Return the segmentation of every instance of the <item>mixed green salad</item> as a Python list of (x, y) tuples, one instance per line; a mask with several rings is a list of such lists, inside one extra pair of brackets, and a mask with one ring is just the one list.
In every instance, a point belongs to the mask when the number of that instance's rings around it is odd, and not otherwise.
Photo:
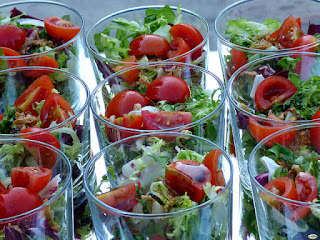
[[(185, 136), (176, 139), (173, 135), (174, 140), (169, 141), (166, 137), (148, 137), (129, 144), (127, 141), (118, 154), (121, 159), (125, 158), (125, 164), (119, 166), (116, 160), (108, 167), (108, 173), (102, 179), (96, 190), (96, 198), (105, 203), (110, 207), (135, 214), (145, 214), (147, 218), (139, 217), (124, 217), (121, 226), (117, 225), (113, 217), (117, 218), (116, 213), (109, 209), (100, 209), (104, 214), (105, 218), (100, 219), (101, 224), (105, 224), (115, 239), (120, 239), (121, 232), (126, 232), (135, 239), (149, 238), (154, 239), (225, 239), (228, 230), (230, 194), (222, 190), (228, 180), (220, 168), (219, 158), (221, 151), (217, 149), (201, 154), (194, 150), (198, 144), (195, 140)], [(204, 204), (211, 199), (215, 199), (214, 204), (182, 213), (178, 212)], [(147, 217), (150, 213), (163, 216), (153, 218)], [(201, 148), (205, 151), (207, 147), (204, 143)], [(114, 151), (114, 158), (118, 156)]]

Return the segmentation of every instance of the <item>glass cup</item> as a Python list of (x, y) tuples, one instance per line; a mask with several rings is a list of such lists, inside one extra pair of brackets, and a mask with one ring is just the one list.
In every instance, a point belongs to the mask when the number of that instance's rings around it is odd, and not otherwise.
[[(96, 45), (97, 38), (97, 34), (102, 33), (111, 24), (115, 25), (114, 20), (119, 18), (123, 18), (129, 21), (137, 21), (141, 25), (142, 25), (146, 16), (146, 9), (152, 9), (156, 12), (165, 6), (152, 6), (145, 6), (127, 9), (117, 12), (105, 17), (99, 21), (89, 29), (86, 35), (86, 44), (91, 60), (98, 84), (99, 82), (116, 71), (125, 67), (148, 63), (148, 58), (144, 57), (137, 62), (127, 58), (120, 60), (122, 58), (106, 55), (100, 45)], [(191, 11), (182, 8), (170, 7), (178, 20), (179, 19), (184, 23), (190, 24), (200, 32), (204, 40), (192, 49), (178, 56), (166, 60), (169, 61), (192, 62), (192, 63), (206, 68), (209, 49), (209, 26), (205, 19), (199, 15)], [(116, 37), (120, 32), (112, 29), (109, 33), (109, 37)], [(173, 39), (169, 33), (164, 35), (169, 42)], [(161, 58), (163, 62), (167, 57), (162, 55)], [(140, 29), (142, 35), (146, 29), (142, 30)], [(127, 40), (132, 41), (131, 35)], [(151, 61), (159, 61), (159, 58)], [(167, 28), (163, 33), (169, 31)], [(114, 44), (111, 40), (110, 45)], [(109, 49), (104, 51), (109, 51), (108, 54), (110, 55)], [(181, 13), (181, 19), (180, 19), (179, 14)], [(171, 48), (175, 49), (178, 47), (173, 47)], [(157, 32), (153, 33), (157, 35)], [(173, 24), (170, 23), (168, 26)]]
[[(58, 149), (42, 142), (9, 138), (7, 139), (0, 139), (0, 164), (1, 168), (0, 175), (0, 182), (6, 190), (2, 190), (0, 194), (1, 198), (1, 215), (5, 217), (0, 218), (0, 239), (7, 239), (73, 239), (73, 212), (72, 189), (71, 167), (70, 162), (66, 156)], [(44, 170), (40, 160), (49, 156), (56, 161), (52, 168), (52, 177), (46, 180), (48, 170)], [(27, 167), (33, 171), (32, 179), (27, 184), (28, 172)], [(19, 167), (25, 167), (22, 172), (18, 172), (13, 169)], [(41, 189), (35, 189), (35, 184), (39, 185), (44, 184)], [(15, 176), (19, 176), (20, 181), (17, 181)], [(44, 171), (40, 174), (38, 171)], [(31, 181), (38, 181), (33, 183)]]
[[(0, 139), (10, 138), (25, 138), (42, 141), (61, 149), (62, 152), (66, 154), (72, 165), (72, 171), (75, 205), (76, 206), (84, 200), (85, 196), (82, 185), (82, 171), (86, 163), (90, 156), (90, 113), (88, 108), (89, 100), (89, 91), (87, 85), (79, 78), (74, 74), (57, 69), (41, 67), (24, 67), (0, 71), (1, 84), (0, 93), (0, 113), (4, 115), (0, 125)], [(31, 73), (37, 75), (43, 75), (39, 78), (30, 78)], [(33, 102), (33, 110), (26, 106), (30, 106)], [(51, 90), (52, 83), (55, 90)], [(40, 105), (34, 102), (40, 102)], [(50, 165), (50, 158), (48, 165)]]
[[(235, 150), (232, 154), (238, 159), (241, 174), (240, 177), (247, 189), (250, 189), (250, 181), (247, 169), (247, 163), (251, 152), (255, 145), (265, 137), (279, 130), (290, 127), (294, 125), (303, 124), (310, 121), (318, 108), (317, 99), (317, 91), (312, 90), (317, 84), (317, 79), (320, 75), (318, 67), (320, 58), (319, 54), (306, 52), (296, 53), (292, 52), (263, 57), (241, 67), (231, 78), (227, 86), (227, 90), (230, 106), (231, 121), (233, 136), (233, 140), (229, 144), (234, 144)], [(264, 111), (260, 102), (266, 101), (270, 103), (272, 98), (279, 102)], [(289, 133), (286, 138), (278, 140), (281, 142), (291, 142), (293, 138)], [(290, 67), (290, 59), (294, 62), (298, 61), (295, 66)], [(289, 89), (294, 91), (287, 95)], [(316, 78), (313, 87), (313, 79)], [(261, 83), (265, 87), (259, 87)], [(258, 104), (262, 110), (257, 108)], [(269, 81), (265, 82), (268, 77)], [(281, 98), (277, 97), (281, 94)], [(301, 86), (302, 82), (305, 85)], [(260, 80), (263, 80), (260, 84)]]
[[(90, 104), (93, 114), (100, 147), (103, 148), (109, 144), (123, 138), (138, 134), (149, 132), (174, 131), (186, 131), (191, 133), (211, 140), (219, 145), (224, 144), (225, 132), (225, 101), (224, 86), (217, 76), (203, 68), (185, 63), (176, 63), (158, 62), (147, 65), (142, 65), (126, 69), (118, 72), (110, 76), (100, 83), (93, 91), (91, 95)], [(184, 103), (168, 104), (164, 101), (142, 101), (142, 105), (128, 102), (126, 92), (129, 89), (131, 94), (145, 100), (144, 94), (145, 94), (147, 87), (150, 83), (139, 85), (134, 84), (129, 88), (123, 88), (123, 80), (121, 76), (132, 71), (140, 71), (141, 74), (148, 72), (151, 77), (147, 80), (151, 82), (164, 76), (169, 82), (172, 76), (178, 77), (187, 83), (191, 91), (191, 100)], [(117, 104), (125, 99), (127, 106), (131, 105), (123, 116), (127, 118), (129, 115), (132, 120), (132, 124), (122, 123), (117, 121), (121, 120), (121, 116), (108, 116), (110, 108), (114, 112), (112, 109), (123, 109), (123, 104)], [(180, 86), (169, 89), (168, 95), (172, 96), (181, 90)], [(132, 92), (132, 90), (139, 91), (142, 95)], [(162, 120), (154, 122), (155, 117)], [(137, 99), (132, 99), (135, 103)], [(137, 111), (129, 111), (135, 109)], [(183, 121), (180, 125), (179, 121)], [(140, 77), (143, 80), (147, 79)]]
[[(217, 47), (224, 76), (224, 80), (227, 82), (235, 71), (246, 63), (258, 58), (269, 55), (281, 53), (285, 53), (291, 51), (313, 51), (314, 47), (319, 45), (319, 39), (315, 42), (302, 46), (304, 47), (293, 46), (289, 48), (282, 48), (278, 46), (273, 46), (266, 44), (270, 41), (261, 40), (260, 43), (249, 47), (248, 39), (251, 33), (257, 35), (252, 28), (257, 27), (252, 25), (230, 24), (234, 28), (230, 30), (233, 34), (237, 31), (243, 30), (242, 34), (243, 36), (242, 40), (236, 40), (235, 36), (230, 39), (230, 35), (227, 31), (229, 26), (227, 25), (228, 21), (234, 20), (238, 21), (240, 18), (262, 24), (269, 18), (280, 21), (282, 23), (291, 15), (295, 18), (300, 18), (301, 23), (301, 28), (304, 34), (314, 34), (312, 28), (313, 27), (320, 23), (320, 19), (317, 13), (317, 9), (319, 8), (319, 2), (312, 0), (294, 0), (296, 1), (276, 0), (267, 1), (261, 0), (247, 0), (237, 2), (229, 6), (220, 12), (215, 21), (215, 32), (217, 36)], [(264, 26), (264, 31), (259, 32), (267, 33), (269, 30)], [(256, 29), (262, 30), (261, 26)], [(270, 33), (274, 31), (273, 29)]]
[[(86, 75), (85, 68), (83, 67), (86, 63), (86, 50), (84, 40), (84, 20), (81, 14), (76, 10), (62, 3), (46, 1), (23, 1), (4, 4), (0, 6), (1, 17), (4, 18), (0, 23), (2, 25), (10, 23), (10, 15), (14, 20), (12, 24), (17, 25), (22, 27), (26, 33), (26, 39), (21, 47), (17, 43), (15, 46), (11, 46), (16, 52), (8, 50), (0, 51), (0, 70), (17, 67), (34, 66), (52, 67), (62, 69), (66, 71), (71, 72), (84, 79)], [(52, 30), (50, 26), (43, 32), (44, 25), (43, 19), (53, 16), (70, 20), (75, 27), (69, 27), (66, 32), (63, 28), (61, 32)]]
[[(259, 142), (252, 152), (249, 159), (248, 165), (259, 231), (260, 239), (316, 239), (320, 236), (319, 219), (320, 206), (318, 198), (319, 178), (319, 139), (320, 123), (307, 123), (282, 130), (271, 135)], [(289, 134), (294, 136), (294, 141), (290, 144), (274, 144), (271, 149), (268, 143), (277, 141), (277, 139), (285, 137)]]
[[(218, 168), (224, 179), (224, 187), (219, 187), (218, 194), (213, 193), (210, 200), (196, 204), (187, 205), (186, 200), (179, 200), (185, 203), (185, 207), (177, 202), (176, 208), (169, 204), (172, 208), (165, 210), (158, 201), (165, 203), (170, 197), (173, 186), (166, 194), (162, 196), (169, 183), (162, 185), (161, 178), (164, 182), (166, 161), (170, 159), (193, 159), (196, 153), (199, 163), (208, 152), (218, 149), (217, 145), (203, 138), (192, 135), (173, 132), (164, 132), (160, 134), (146, 134), (130, 137), (109, 145), (92, 158), (86, 168), (84, 175), (84, 184), (89, 204), (97, 239), (141, 238), (146, 239), (152, 238), (169, 239), (222, 239), (229, 239), (231, 235), (231, 205), (232, 179), (233, 171), (231, 162), (224, 150), (220, 149), (221, 154), (218, 158)], [(128, 207), (130, 195), (135, 195), (135, 191), (123, 190), (125, 194), (125, 200), (119, 195), (114, 195), (109, 190), (122, 185), (122, 190), (136, 181), (140, 182), (142, 188), (147, 192), (149, 188), (153, 195), (141, 195), (141, 199), (147, 199), (152, 206), (148, 213), (143, 213), (140, 204), (135, 205), (131, 212)], [(105, 204), (100, 196), (101, 192), (113, 195), (117, 200), (117, 207), (106, 199), (109, 204)], [(160, 163), (153, 160), (152, 153), (166, 158), (165, 162)], [(158, 192), (156, 185), (165, 187)], [(120, 206), (123, 199), (127, 204)], [(139, 167), (135, 173), (130, 170)], [(185, 152), (189, 156), (178, 155)], [(186, 206), (194, 206), (190, 208)], [(185, 194), (182, 194), (189, 199)]]

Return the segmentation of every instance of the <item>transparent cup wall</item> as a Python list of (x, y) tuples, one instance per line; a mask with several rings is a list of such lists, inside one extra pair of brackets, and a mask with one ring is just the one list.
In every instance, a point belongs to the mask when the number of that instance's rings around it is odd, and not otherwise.
[[(59, 150), (41, 142), (27, 140), (11, 139), (0, 139), (0, 182), (9, 189), (1, 193), (1, 207), (8, 206), (4, 199), (10, 199), (9, 195), (14, 196), (12, 192), (18, 189), (17, 194), (20, 191), (20, 203), (17, 201), (10, 211), (17, 211), (19, 208), (26, 209), (32, 198), (27, 197), (23, 187), (10, 188), (11, 179), (10, 177), (12, 168), (23, 166), (44, 167), (41, 163), (41, 159), (46, 158), (42, 155), (35, 157), (39, 152), (43, 153), (49, 153), (50, 157), (54, 158), (56, 162), (51, 169), (53, 173), (50, 181), (43, 190), (38, 193), (32, 193), (39, 196), (43, 202), (39, 207), (17, 215), (0, 219), (0, 239), (59, 239), (73, 239), (73, 212), (72, 189), (71, 166), (67, 157)], [(32, 153), (27, 150), (26, 146), (32, 146), (33, 149)], [(33, 151), (35, 149), (39, 149), (38, 152)], [(35, 158), (40, 159), (36, 163)], [(21, 202), (22, 199), (27, 202)], [(33, 191), (29, 190), (28, 194)], [(20, 204), (25, 206), (18, 206)]]
[[(214, 149), (218, 146), (209, 141), (199, 137), (191, 135), (164, 132), (162, 135), (156, 134), (146, 134), (125, 139), (106, 147), (93, 158), (88, 165), (85, 171), (85, 186), (97, 239), (112, 239), (141, 237), (145, 239), (155, 236), (173, 239), (214, 239), (230, 239), (231, 235), (231, 221), (232, 167), (229, 159), (223, 150), (219, 160), (219, 169), (222, 169), (226, 185), (220, 193), (212, 199), (190, 209), (187, 209), (180, 212), (174, 212), (154, 214), (147, 214), (128, 212), (122, 211), (109, 206), (98, 200), (95, 195), (98, 190), (110, 191), (109, 187), (113, 188), (118, 186), (117, 178), (120, 179), (123, 165), (132, 160), (132, 154), (139, 157), (139, 146), (145, 144), (149, 146), (151, 138), (158, 137), (174, 147), (177, 143), (181, 149), (191, 149), (202, 155)], [(193, 142), (191, 148), (184, 146), (184, 141), (180, 138), (186, 140), (185, 144), (187, 145), (188, 140)], [(176, 228), (172, 229), (172, 224), (177, 224)], [(110, 171), (114, 169), (113, 173)]]
[[(129, 66), (133, 66), (136, 63), (128, 63), (121, 61), (117, 61), (106, 57), (104, 53), (100, 53), (97, 48), (95, 44), (94, 35), (101, 32), (108, 26), (112, 23), (112, 20), (119, 18), (124, 18), (130, 21), (139, 21), (143, 22), (146, 15), (145, 11), (150, 8), (157, 9), (164, 7), (165, 6), (145, 6), (141, 7), (133, 8), (117, 12), (106, 17), (102, 19), (89, 29), (86, 35), (86, 44), (91, 60), (96, 77), (98, 83), (105, 78), (114, 73), (114, 67), (129, 64)], [(197, 14), (191, 11), (185, 9), (181, 9), (182, 18), (182, 22), (190, 24), (199, 30), (202, 35), (204, 39), (197, 47), (186, 53), (182, 55), (166, 60), (169, 61), (180, 61), (181, 57), (184, 59), (183, 62), (190, 62), (194, 60), (190, 58), (191, 54), (200, 49), (202, 53), (200, 57), (193, 64), (201, 66), (205, 68), (207, 65), (207, 61), (209, 50), (209, 28), (208, 24), (204, 18)], [(176, 16), (178, 16), (177, 9), (176, 7), (171, 7)], [(111, 31), (110, 36), (115, 38), (115, 32)], [(139, 63), (144, 64), (143, 61)]]
[[(160, 62), (131, 68), (116, 73), (107, 78), (96, 87), (93, 91), (90, 98), (90, 106), (92, 110), (100, 147), (102, 148), (115, 141), (133, 135), (149, 132), (174, 131), (182, 131), (187, 130), (192, 132), (192, 134), (206, 138), (216, 143), (220, 146), (224, 145), (225, 133), (225, 96), (223, 83), (212, 73), (200, 67), (192, 65), (180, 63), (170, 63)], [(111, 100), (117, 93), (122, 91), (121, 84), (123, 81), (120, 76), (128, 71), (138, 68), (141, 72), (145, 69), (159, 72), (160, 76), (167, 74), (177, 76), (186, 81), (191, 89), (191, 98), (193, 89), (201, 88), (208, 92), (210, 96), (207, 101), (213, 101), (212, 109), (206, 109), (206, 113), (201, 115), (202, 118), (189, 124), (177, 127), (160, 130), (140, 130), (127, 128), (116, 125), (106, 120), (105, 115), (107, 107)], [(193, 114), (198, 114), (202, 110), (195, 108)], [(133, 85), (132, 89), (138, 90), (137, 86)]]
[[(27, 67), (11, 70), (0, 71), (0, 76), (2, 83), (0, 90), (0, 108), (1, 114), (6, 114), (9, 118), (9, 122), (5, 125), (7, 129), (5, 133), (0, 133), (0, 139), (11, 137), (18, 138), (24, 138), (28, 136), (28, 133), (19, 133), (20, 130), (30, 127), (41, 127), (40, 117), (42, 109), (39, 116), (35, 117), (31, 114), (21, 112), (20, 110), (12, 112), (6, 110), (7, 106), (13, 107), (17, 99), (37, 78), (26, 77), (32, 73), (40, 76), (47, 74), (53, 83), (54, 88), (58, 91), (59, 95), (63, 97), (69, 104), (73, 110), (75, 115), (60, 123), (52, 123), (46, 128), (42, 128), (38, 131), (30, 133), (34, 139), (40, 141), (42, 132), (47, 132), (53, 135), (59, 142), (61, 151), (65, 153), (72, 165), (72, 171), (75, 205), (76, 206), (82, 202), (85, 196), (83, 191), (82, 182), (82, 175), (83, 169), (87, 161), (90, 157), (90, 114), (88, 106), (89, 104), (89, 91), (87, 85), (74, 74), (50, 68)], [(53, 108), (57, 104), (61, 106), (57, 112), (63, 114), (64, 108), (64, 104), (58, 101), (52, 103)], [(47, 141), (45, 137), (43, 141)], [(50, 119), (50, 114), (47, 118)]]

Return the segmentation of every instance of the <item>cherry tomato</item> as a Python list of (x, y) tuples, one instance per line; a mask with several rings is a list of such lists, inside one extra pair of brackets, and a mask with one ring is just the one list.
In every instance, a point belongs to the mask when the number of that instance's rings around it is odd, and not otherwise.
[(26, 36), (26, 32), (22, 29), (16, 26), (7, 24), (5, 25), (0, 25), (0, 47), (6, 47), (15, 50), (15, 51), (19, 51), (25, 42)]
[[(319, 40), (315, 37), (311, 35), (302, 35), (304, 36), (300, 36), (295, 42), (294, 41), (293, 48), (302, 46), (314, 43), (318, 41)], [(308, 52), (317, 52), (318, 48), (318, 44), (316, 45), (312, 45), (312, 47), (305, 47), (301, 49), (301, 51)]]
[(214, 150), (213, 150), (206, 155), (202, 163), (203, 164), (210, 170), (212, 176), (211, 183), (212, 185), (219, 186), (225, 186), (225, 182), (223, 176), (223, 174), (221, 170), (218, 170), (218, 163), (219, 157), (221, 154), (221, 152), (219, 148)]
[(231, 56), (230, 63), (229, 61), (229, 66), (230, 76), (237, 70), (241, 67), (247, 63), (247, 58), (244, 52), (240, 50), (236, 49), (232, 49), (230, 52)]
[(6, 189), (2, 183), (0, 181), (0, 193), (5, 190), (6, 190)]
[(8, 66), (9, 68), (26, 67), (27, 65), (26, 61), (23, 59), (21, 59), (21, 55), (17, 52), (16, 51), (9, 48), (4, 47), (0, 47), (0, 53), (2, 49), (5, 56), (10, 57), (16, 57), (14, 56), (18, 57), (13, 59), (8, 60)]
[(54, 88), (54, 86), (49, 76), (47, 75), (43, 75), (35, 80), (17, 99), (14, 104), (15, 107), (26, 113), (26, 112), (30, 112), (32, 115), (37, 116), (39, 115), (37, 111), (33, 109), (33, 105), (34, 107), (36, 102), (40, 102), (48, 97), (51, 92)]
[(14, 187), (16, 188), (11, 188), (4, 191), (0, 193), (0, 209), (4, 211), (0, 211), (0, 219), (15, 216), (32, 210), (42, 205), (43, 201), (40, 196), (36, 193), (26, 188), (20, 187)]
[(142, 108), (143, 107), (148, 105), (149, 101), (146, 97), (137, 91), (133, 90), (126, 90), (117, 94), (110, 102), (107, 107), (105, 115), (109, 118), (113, 115), (117, 118), (118, 117), (122, 117), (123, 115), (128, 113), (134, 109), (134, 104), (140, 104)]
[[(114, 124), (117, 125), (128, 128), (137, 129), (141, 129), (143, 123), (142, 116), (134, 115), (128, 115), (128, 114), (121, 117), (115, 119)], [(124, 138), (129, 137), (134, 135), (133, 133), (129, 131), (125, 131), (113, 129), (110, 126), (109, 128), (106, 124), (105, 129), (108, 136), (109, 141), (114, 142), (120, 140)]]
[(66, 42), (70, 40), (76, 36), (80, 30), (82, 28), (79, 26), (75, 26), (69, 21), (58, 17), (53, 16), (49, 17), (48, 17), (43, 20), (44, 22), (45, 28), (47, 32), (50, 36), (56, 40), (58, 40), (62, 39)]
[[(168, 54), (168, 58), (174, 58), (183, 54), (191, 50), (191, 49), (184, 39), (180, 37), (178, 37), (170, 42), (171, 50)], [(188, 56), (182, 57), (177, 59), (177, 61), (184, 62), (191, 62), (190, 55), (186, 55)]]
[[(320, 127), (312, 127), (314, 128), (310, 128), (310, 139), (313, 145), (318, 151), (319, 153), (320, 151)], [(314, 120), (318, 119), (317, 123), (318, 122), (320, 122), (320, 110), (318, 110), (314, 115), (312, 118), (312, 120)]]
[(97, 196), (98, 199), (108, 205), (114, 208), (116, 208), (123, 211), (131, 211), (133, 208), (138, 202), (136, 198), (137, 191), (136, 193), (136, 190), (138, 185), (140, 189), (142, 187), (141, 186), (140, 182), (133, 182), (135, 183), (130, 183), (114, 189), (110, 191)]
[[(46, 128), (50, 127), (51, 124), (54, 120), (57, 124), (66, 120), (75, 115), (73, 110), (68, 102), (60, 95), (52, 92), (49, 95), (46, 99), (41, 109), (40, 117), (41, 123), (41, 127)], [(75, 120), (72, 124), (74, 128), (76, 121)]]
[(189, 87), (187, 83), (182, 79), (178, 77), (171, 75), (165, 75), (154, 80), (148, 87), (146, 91), (145, 96), (150, 99), (155, 100), (161, 101), (162, 100), (166, 100), (167, 102), (176, 103), (180, 102), (181, 103), (185, 102), (189, 97), (190, 99), (191, 92)]
[[(258, 122), (256, 118), (254, 116), (250, 116), (249, 119), (249, 127), (251, 134), (256, 141), (259, 142), (266, 137), (280, 130), (287, 128), (292, 127), (292, 125), (276, 124), (277, 123), (270, 124), (267, 120), (263, 122)], [(266, 146), (271, 147), (273, 146), (275, 142), (282, 145), (286, 146), (293, 142), (295, 138), (296, 131), (291, 131), (278, 136), (273, 138), (265, 143)]]
[(265, 78), (258, 86), (256, 90), (255, 97), (255, 101), (257, 108), (257, 110), (266, 110), (270, 109), (273, 104), (282, 102), (294, 95), (298, 90), (297, 88), (291, 81), (284, 77), (280, 76), (272, 76)]
[[(53, 59), (46, 55), (45, 56), (37, 57), (33, 58), (28, 61), (28, 66), (37, 66), (44, 67), (57, 68), (59, 67), (59, 63)], [(24, 75), (31, 78), (35, 78), (52, 73), (54, 71), (48, 70), (27, 70), (29, 71), (24, 71)]]
[(157, 56), (161, 58), (168, 53), (170, 49), (170, 45), (166, 39), (158, 35), (150, 34), (143, 34), (145, 35), (140, 35), (131, 41), (129, 55), (141, 56), (146, 55), (153, 55)]
[(156, 113), (151, 112), (147, 110), (143, 110), (142, 112), (143, 124), (144, 128), (148, 130), (157, 130), (173, 128), (183, 126), (192, 122), (192, 115), (190, 112), (168, 111), (160, 111)]
[[(136, 68), (125, 72), (120, 75), (119, 76), (123, 79), (131, 84), (137, 81), (139, 76), (139, 70), (140, 69)], [(128, 57), (123, 59), (122, 61), (125, 62), (123, 65), (119, 65), (112, 69), (116, 72), (120, 71), (121, 70), (126, 69), (130, 67), (136, 66), (136, 64), (130, 64), (130, 62), (135, 63), (137, 63), (137, 60), (135, 56), (130, 56)]]
[(0, 114), (0, 120), (1, 122), (4, 116), (3, 114)]
[(11, 173), (11, 178), (12, 186), (15, 187), (24, 187), (34, 192), (40, 192), (49, 182), (53, 173), (51, 169), (38, 167), (36, 166), (30, 166), (28, 167), (18, 167), (12, 168)]
[(292, 48), (294, 43), (299, 37), (303, 35), (303, 33), (300, 26), (298, 21), (291, 15), (283, 22), (279, 30), (278, 37), (278, 42), (285, 48)]
[[(45, 147), (39, 146), (39, 144), (26, 142), (24, 144), (27, 149), (33, 156), (40, 167), (49, 168), (51, 169), (55, 164), (57, 160), (57, 155), (54, 151), (49, 149)], [(37, 133), (38, 132), (44, 129), (41, 128), (35, 127), (30, 127), (20, 131), (21, 134), (28, 133), (30, 134), (23, 135), (23, 138), (27, 139), (32, 140), (43, 142), (48, 144), (59, 149), (60, 149), (60, 144), (59, 142), (51, 133), (42, 131), (43, 132)]]
[[(298, 200), (298, 197), (296, 189), (295, 184), (292, 179), (285, 177), (280, 177), (272, 180), (264, 186), (266, 189), (280, 196), (293, 200)], [(270, 205), (278, 209), (279, 207), (279, 203), (276, 199), (269, 197), (263, 196), (263, 200), (269, 204)]]
[(205, 165), (195, 161), (191, 160), (180, 160), (169, 164), (166, 169), (165, 173), (165, 177), (169, 182), (170, 187), (172, 187), (179, 195), (183, 195), (187, 193), (191, 200), (199, 203), (204, 199), (205, 193), (203, 187), (206, 183), (211, 181), (211, 173), (209, 169)]

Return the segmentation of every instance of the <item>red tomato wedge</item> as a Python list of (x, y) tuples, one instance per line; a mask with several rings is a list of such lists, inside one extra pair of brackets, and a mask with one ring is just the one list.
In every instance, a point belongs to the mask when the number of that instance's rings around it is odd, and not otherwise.
[(166, 100), (167, 102), (176, 103), (181, 102), (181, 103), (185, 102), (189, 97), (190, 99), (191, 92), (189, 87), (187, 83), (182, 79), (178, 77), (171, 75), (166, 75), (161, 77), (160, 77), (151, 82), (146, 91), (145, 96), (150, 99), (155, 100), (161, 101), (162, 100)]
[[(50, 127), (51, 123), (54, 121), (58, 124), (66, 120), (75, 115), (73, 110), (68, 102), (60, 95), (56, 93), (50, 93), (50, 94), (46, 99), (42, 107), (40, 115), (41, 125), (41, 127), (46, 128)], [(72, 126), (74, 127), (76, 123), (76, 120), (72, 122)]]
[(6, 189), (2, 183), (0, 181), (0, 193), (5, 190), (6, 190)]
[[(119, 76), (126, 81), (131, 84), (132, 84), (138, 80), (139, 74), (139, 68), (134, 68), (136, 69), (129, 70), (125, 72), (120, 75)], [(130, 56), (125, 58), (121, 61), (126, 62), (122, 65), (119, 65), (113, 68), (114, 71), (117, 72), (121, 70), (129, 68), (134, 66), (138, 66), (135, 64), (129, 64), (132, 63), (137, 63), (137, 58), (134, 56)]]
[(151, 112), (147, 110), (143, 110), (142, 112), (143, 124), (144, 128), (148, 130), (159, 130), (173, 128), (183, 126), (192, 122), (192, 114), (189, 112), (167, 111), (160, 111), (156, 113)]
[[(310, 44), (317, 42), (318, 40), (317, 38), (311, 35), (302, 35), (304, 36), (300, 36), (295, 42), (294, 41), (293, 48), (299, 47)], [(314, 45), (310, 46), (312, 47), (305, 47), (301, 49), (301, 51), (308, 52), (316, 52), (318, 49), (318, 44)]]
[(244, 52), (240, 50), (236, 49), (232, 49), (230, 52), (231, 56), (230, 63), (229, 61), (229, 66), (230, 76), (237, 70), (241, 67), (247, 63), (247, 58)]
[(14, 25), (4, 24), (6, 25), (0, 25), (0, 47), (6, 47), (12, 49), (16, 51), (19, 51), (25, 42), (26, 38), (26, 33), (23, 29), (18, 27)]
[(301, 22), (297, 21), (291, 14), (283, 23), (280, 28), (278, 34), (278, 42), (285, 48), (292, 48), (294, 43), (299, 37), (303, 35), (303, 31), (301, 29)]
[[(59, 63), (53, 59), (46, 55), (45, 56), (37, 57), (33, 58), (28, 61), (28, 66), (37, 66), (44, 67), (57, 68), (59, 67)], [(47, 75), (53, 72), (52, 70), (29, 70), (23, 72), (24, 75), (31, 78), (35, 78), (39, 77), (43, 75)]]
[(280, 76), (272, 76), (264, 79), (258, 86), (255, 93), (255, 101), (257, 108), (257, 110), (266, 110), (270, 109), (273, 104), (282, 102), (294, 95), (298, 90), (297, 88), (291, 81), (284, 77)]
[[(28, 151), (30, 151), (37, 163), (40, 167), (48, 168), (52, 168), (55, 164), (57, 160), (57, 156), (56, 152), (45, 147), (39, 146), (39, 144), (26, 142), (24, 144)], [(33, 140), (43, 142), (48, 144), (59, 149), (60, 149), (60, 144), (59, 142), (51, 133), (42, 131), (44, 132), (36, 133), (44, 129), (36, 127), (35, 127), (30, 127), (20, 131), (21, 134), (28, 133), (30, 133), (25, 135), (22, 137), (26, 139)]]
[[(320, 151), (320, 127), (312, 127), (314, 128), (310, 128), (310, 139), (313, 145), (317, 150), (319, 153)], [(317, 123), (318, 122), (320, 122), (320, 110), (318, 110), (314, 115), (312, 118), (312, 120), (314, 120), (318, 119)]]
[(8, 57), (18, 57), (8, 60), (8, 66), (9, 68), (26, 67), (27, 65), (26, 61), (23, 59), (21, 59), (21, 55), (17, 52), (16, 51), (9, 48), (4, 47), (0, 47), (0, 54), (2, 50), (3, 52), (3, 54)]
[(133, 182), (135, 183), (130, 183), (114, 189), (109, 192), (107, 192), (97, 196), (98, 199), (108, 205), (114, 208), (116, 208), (123, 211), (131, 211), (133, 208), (138, 202), (136, 198), (137, 191), (136, 193), (137, 187), (141, 188), (140, 182)]
[[(168, 54), (168, 58), (174, 58), (183, 54), (191, 50), (191, 49), (187, 43), (183, 38), (179, 37), (170, 42), (171, 50)], [(193, 59), (191, 59), (189, 53), (188, 55), (177, 59), (177, 61), (184, 62), (189, 62)]]
[(58, 40), (62, 39), (66, 42), (70, 40), (76, 36), (82, 28), (79, 26), (75, 26), (69, 21), (58, 17), (52, 16), (48, 17), (43, 20), (44, 22), (45, 28), (47, 32), (50, 36), (56, 40)]
[(15, 187), (24, 187), (36, 193), (41, 191), (49, 182), (51, 178), (53, 172), (51, 169), (38, 167), (36, 166), (32, 166), (28, 167), (18, 167), (12, 168), (11, 172), (11, 176), (12, 186)]
[(46, 99), (54, 88), (54, 86), (49, 76), (47, 75), (43, 75), (35, 80), (17, 99), (14, 104), (15, 107), (23, 112), (28, 112), (35, 116), (39, 115), (37, 111), (32, 108), (35, 107), (35, 103)]
[(213, 150), (206, 155), (202, 163), (203, 164), (209, 169), (212, 175), (211, 184), (217, 186), (225, 186), (225, 182), (223, 176), (223, 174), (221, 170), (218, 170), (218, 163), (219, 157), (221, 154), (221, 153), (220, 149), (217, 149)]
[(165, 177), (169, 182), (170, 187), (174, 189), (179, 195), (183, 195), (187, 193), (191, 200), (199, 203), (204, 199), (205, 193), (203, 187), (206, 183), (211, 181), (212, 176), (210, 171), (205, 165), (192, 160), (180, 160), (169, 164), (166, 169), (165, 173)]

